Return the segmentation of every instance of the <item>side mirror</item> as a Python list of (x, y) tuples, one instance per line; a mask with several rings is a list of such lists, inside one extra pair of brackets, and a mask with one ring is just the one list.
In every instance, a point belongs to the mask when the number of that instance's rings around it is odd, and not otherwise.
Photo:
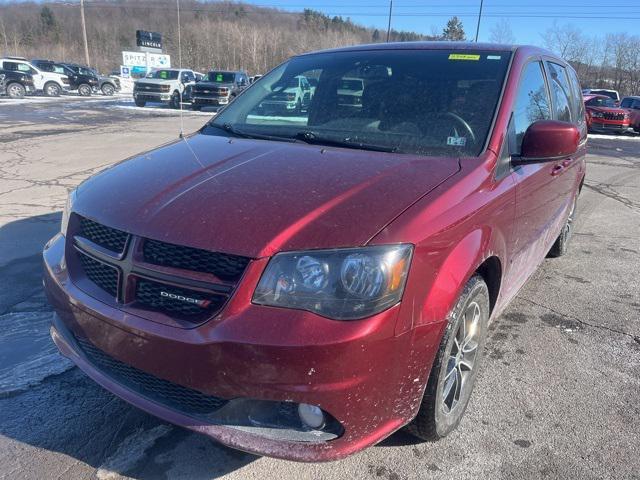
[(520, 155), (512, 159), (512, 163), (516, 165), (520, 164), (533, 163), (552, 161), (570, 156), (577, 152), (580, 139), (580, 133), (576, 126), (571, 123), (553, 120), (540, 120), (530, 125), (526, 131), (523, 138)]

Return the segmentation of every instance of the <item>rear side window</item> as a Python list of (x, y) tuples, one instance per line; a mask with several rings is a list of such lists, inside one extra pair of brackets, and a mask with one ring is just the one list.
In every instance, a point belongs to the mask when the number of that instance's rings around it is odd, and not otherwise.
[(558, 64), (552, 63), (547, 63), (549, 68), (551, 92), (552, 91), (555, 119), (562, 121), (571, 122), (572, 118), (571, 111), (571, 89), (569, 85), (566, 69)]
[(572, 69), (567, 69), (570, 84), (572, 88), (572, 116), (581, 133), (581, 139), (587, 136), (587, 128), (585, 114), (585, 108), (580, 86), (576, 72)]
[(515, 155), (520, 154), (520, 150), (524, 133), (531, 124), (537, 121), (551, 119), (550, 103), (543, 72), (540, 63), (536, 61), (528, 64), (523, 71), (517, 93), (513, 115), (513, 129), (510, 136), (510, 152)]

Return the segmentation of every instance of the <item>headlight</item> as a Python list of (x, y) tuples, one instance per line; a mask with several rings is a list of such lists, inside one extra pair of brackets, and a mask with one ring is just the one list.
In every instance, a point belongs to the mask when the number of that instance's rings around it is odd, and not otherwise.
[(601, 112), (596, 111), (591, 113), (591, 116), (595, 118), (603, 118), (604, 116), (605, 115)]
[(70, 211), (71, 212), (76, 195), (76, 190), (74, 190), (69, 193), (63, 212), (61, 223), (61, 234), (65, 237), (69, 220)]
[(412, 255), (413, 246), (407, 244), (356, 248), (281, 253), (274, 256), (267, 266), (254, 293), (252, 301), (256, 304), (305, 310), (338, 320), (351, 320), (363, 318), (380, 312), (398, 303), (401, 299)]

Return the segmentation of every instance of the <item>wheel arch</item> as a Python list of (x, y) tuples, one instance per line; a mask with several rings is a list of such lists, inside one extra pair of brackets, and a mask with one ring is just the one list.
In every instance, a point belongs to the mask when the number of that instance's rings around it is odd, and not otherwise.
[[(413, 309), (411, 325), (398, 326), (400, 331), (415, 326), (444, 321), (450, 313), (466, 284), (475, 273), (481, 275), (488, 287), (490, 299), (490, 307), (492, 312), (497, 304), (502, 284), (504, 259), (506, 254), (506, 241), (502, 232), (485, 224), (470, 232), (450, 248), (445, 258), (436, 265), (431, 264), (420, 268), (414, 274), (412, 291), (409, 296), (417, 300), (408, 302), (403, 308)], [(414, 306), (418, 302), (418, 298), (422, 299), (420, 303), (422, 309), (418, 316)], [(416, 288), (416, 283), (425, 283), (424, 287), (418, 285)]]
[(490, 313), (493, 312), (496, 305), (502, 282), (502, 264), (500, 258), (496, 255), (492, 255), (484, 260), (482, 264), (473, 272), (478, 274), (482, 277), (486, 284), (489, 292), (490, 308)]

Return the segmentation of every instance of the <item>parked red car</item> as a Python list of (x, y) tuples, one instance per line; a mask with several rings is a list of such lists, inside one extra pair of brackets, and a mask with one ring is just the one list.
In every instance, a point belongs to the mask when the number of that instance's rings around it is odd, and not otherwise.
[(622, 133), (628, 131), (631, 127), (631, 116), (628, 110), (620, 107), (608, 96), (600, 95), (585, 95), (584, 100), (586, 112), (586, 119), (589, 131), (598, 132), (611, 132)]
[[(577, 75), (566, 62), (539, 48), (447, 43), (394, 43), (352, 47), (297, 56), (274, 68), (196, 133), (118, 164), (82, 183), (70, 196), (60, 231), (44, 248), (46, 292), (57, 313), (51, 334), (59, 349), (100, 385), (141, 409), (245, 451), (300, 461), (336, 460), (378, 442), (404, 426), (421, 439), (440, 439), (457, 427), (468, 404), (480, 363), (490, 318), (495, 320), (547, 255), (565, 254), (571, 234), (577, 199), (585, 174), (586, 123)], [(280, 93), (299, 74), (318, 82), (309, 109), (295, 116), (260, 115), (259, 104)], [(343, 107), (337, 93), (343, 79), (362, 79), (361, 108)]]

